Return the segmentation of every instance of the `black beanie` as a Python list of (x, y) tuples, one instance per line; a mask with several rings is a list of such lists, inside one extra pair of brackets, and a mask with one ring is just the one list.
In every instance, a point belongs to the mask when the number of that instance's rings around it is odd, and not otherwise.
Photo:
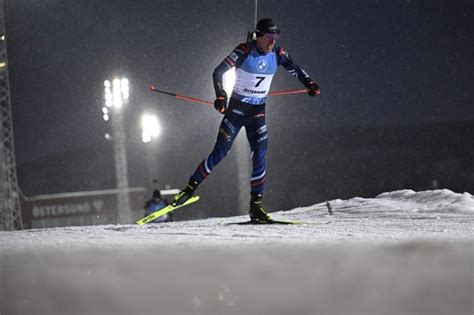
[(256, 26), (256, 33), (257, 37), (263, 36), (266, 33), (275, 33), (279, 34), (280, 33), (280, 29), (278, 27), (271, 18), (265, 18), (259, 20)]

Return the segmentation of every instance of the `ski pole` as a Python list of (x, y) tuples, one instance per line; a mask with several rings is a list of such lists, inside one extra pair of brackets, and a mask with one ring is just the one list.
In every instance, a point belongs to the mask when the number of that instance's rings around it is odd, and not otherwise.
[[(308, 90), (304, 89), (302, 90), (295, 90), (277, 91), (268, 93), (268, 95), (286, 95), (293, 94), (308, 93)], [(319, 95), (318, 93), (317, 95)]]
[(309, 91), (306, 89), (302, 89), (298, 90), (293, 90), (277, 91), (271, 92), (268, 94), (274, 96), (279, 95), (284, 95), (295, 94), (306, 93)]
[[(207, 105), (213, 107), (213, 103), (212, 102), (196, 98), (177, 94), (161, 90), (158, 90), (155, 86), (151, 85), (150, 84), (149, 89), (149, 90), (160, 93), (176, 97), (176, 98), (193, 102), (202, 103)], [(293, 90), (277, 91), (271, 92), (268, 94), (272, 96), (283, 95), (298, 94), (302, 93), (306, 93), (309, 91), (306, 89), (301, 89), (297, 90)]]
[(213, 103), (208, 101), (192, 97), (181, 95), (169, 92), (156, 89), (157, 88), (152, 85), (150, 87), (149, 85), (149, 90), (160, 93), (176, 97), (178, 99), (186, 100), (188, 101), (200, 103), (205, 104), (212, 107), (214, 106)]

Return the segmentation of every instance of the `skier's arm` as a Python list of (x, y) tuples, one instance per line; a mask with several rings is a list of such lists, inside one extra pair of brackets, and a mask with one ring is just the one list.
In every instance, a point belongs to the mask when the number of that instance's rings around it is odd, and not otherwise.
[(213, 73), (213, 79), (214, 87), (216, 95), (216, 98), (224, 97), (227, 102), (227, 96), (223, 86), (222, 78), (224, 73), (234, 67), (239, 67), (242, 63), (247, 55), (249, 50), (248, 44), (242, 43), (233, 50), (215, 69)]
[(234, 67), (239, 67), (242, 63), (246, 56), (249, 50), (248, 44), (240, 44), (216, 67), (213, 73), (213, 80), (216, 97), (214, 104), (215, 109), (221, 113), (225, 115), (227, 103), (228, 98), (226, 93), (223, 87), (223, 74), (229, 70)]
[(279, 62), (288, 72), (296, 77), (308, 90), (309, 95), (313, 96), (315, 95), (319, 95), (320, 91), (319, 87), (311, 78), (305, 70), (301, 68), (298, 64), (297, 65), (283, 48), (279, 47), (277, 51), (278, 52)]

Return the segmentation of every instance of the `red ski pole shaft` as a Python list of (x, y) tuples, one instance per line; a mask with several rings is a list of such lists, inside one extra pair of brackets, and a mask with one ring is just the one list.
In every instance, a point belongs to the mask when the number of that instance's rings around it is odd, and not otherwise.
[(156, 89), (157, 88), (152, 85), (150, 87), (149, 85), (149, 90), (160, 93), (176, 97), (178, 99), (194, 102), (205, 104), (211, 106), (213, 106), (213, 103), (208, 101), (192, 97), (181, 95), (169, 92)]
[(298, 90), (292, 90), (278, 91), (270, 92), (269, 95), (273, 96), (282, 95), (299, 94), (303, 93), (307, 93), (309, 91), (306, 89), (302, 89)]
[(175, 95), (176, 98), (189, 101), (194, 102), (205, 104), (210, 106), (213, 107), (213, 103), (212, 102), (200, 99), (186, 96), (180, 95), (176, 94), (178, 95)]
[[(152, 84), (150, 87), (149, 85), (149, 90), (160, 93), (176, 97), (178, 99), (194, 102), (199, 103), (205, 104), (211, 107), (213, 107), (213, 102), (208, 101), (201, 99), (188, 96), (181, 95), (169, 92), (156, 89)], [(284, 95), (297, 94), (306, 93), (309, 91), (306, 89), (301, 89), (299, 90), (292, 90), (278, 91), (270, 92), (269, 95), (273, 96)]]

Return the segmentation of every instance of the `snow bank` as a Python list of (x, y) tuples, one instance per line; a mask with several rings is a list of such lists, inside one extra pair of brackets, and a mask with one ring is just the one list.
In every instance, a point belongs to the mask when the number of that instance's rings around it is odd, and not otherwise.
[(453, 191), (447, 189), (435, 190), (416, 192), (412, 190), (404, 190), (382, 193), (375, 198), (389, 202), (387, 203), (397, 202), (406, 204), (404, 208), (411, 209), (411, 211), (424, 212), (455, 213), (469, 213), (474, 214), (474, 199), (472, 195), (466, 192), (462, 194), (453, 192)]
[[(248, 216), (213, 218), (202, 220), (174, 222), (141, 226), (135, 224), (83, 226), (28, 230), (11, 232), (0, 232), (0, 255), (11, 250), (32, 250), (40, 248), (97, 248), (146, 247), (161, 244), (172, 246), (192, 246), (200, 245), (221, 247), (224, 243), (228, 246), (275, 244), (324, 244), (329, 242), (344, 243), (357, 241), (382, 242), (390, 241), (431, 240), (473, 241), (474, 232), (474, 202), (472, 196), (468, 193), (461, 194), (446, 190), (416, 192), (407, 190), (383, 193), (375, 198), (354, 198), (347, 200), (331, 200), (334, 215), (329, 214), (325, 202), (309, 207), (271, 213), (273, 218), (281, 220), (300, 220), (306, 224), (290, 226), (280, 225), (257, 226), (247, 225), (225, 225), (231, 222), (248, 221)], [(189, 206), (185, 211), (194, 211), (193, 207)]]

